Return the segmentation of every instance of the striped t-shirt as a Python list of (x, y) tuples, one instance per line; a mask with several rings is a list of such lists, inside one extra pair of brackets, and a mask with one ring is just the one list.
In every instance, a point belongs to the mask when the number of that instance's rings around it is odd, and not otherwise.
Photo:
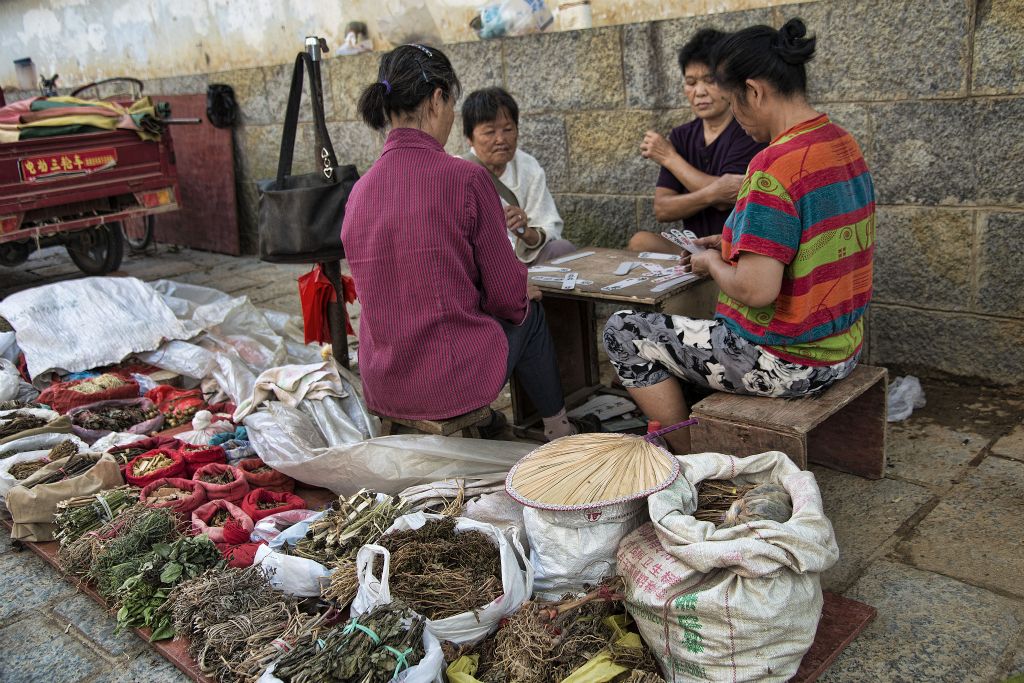
[(863, 340), (863, 315), (872, 295), (872, 268), (875, 233), (875, 198), (872, 178), (854, 137), (822, 115), (787, 130), (751, 160), (733, 213), (727, 218), (722, 237), (722, 258), (735, 263), (744, 251), (771, 257), (785, 264), (781, 292), (774, 303), (754, 309), (720, 293), (716, 314), (739, 336), (765, 347), (781, 358), (805, 365), (829, 365), (848, 360), (860, 350)]

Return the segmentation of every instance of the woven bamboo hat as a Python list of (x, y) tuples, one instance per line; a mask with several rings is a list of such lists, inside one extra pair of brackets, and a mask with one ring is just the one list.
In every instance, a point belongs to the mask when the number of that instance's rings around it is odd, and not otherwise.
[(511, 497), (529, 507), (553, 510), (580, 510), (605, 506), (643, 498), (670, 485), (679, 476), (680, 468), (677, 459), (663, 449), (641, 437), (623, 434), (598, 433), (575, 435), (561, 438), (537, 448), (519, 461), (510, 471), (506, 479), (506, 490)]

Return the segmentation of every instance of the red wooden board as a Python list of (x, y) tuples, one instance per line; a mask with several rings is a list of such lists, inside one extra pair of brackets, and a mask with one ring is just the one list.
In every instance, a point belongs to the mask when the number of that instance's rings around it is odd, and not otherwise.
[(206, 95), (152, 95), (155, 101), (170, 102), (172, 118), (200, 118), (202, 123), (198, 125), (182, 124), (172, 126), (172, 136), (181, 196), (181, 211), (155, 216), (155, 239), (159, 242), (169, 243), (233, 255), (240, 255), (239, 233), (236, 200), (234, 155), (231, 129), (217, 129), (206, 118)]

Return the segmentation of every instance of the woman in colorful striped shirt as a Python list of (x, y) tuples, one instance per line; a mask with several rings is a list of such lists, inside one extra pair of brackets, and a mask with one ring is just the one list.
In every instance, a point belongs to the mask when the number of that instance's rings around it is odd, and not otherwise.
[[(688, 258), (694, 272), (712, 277), (721, 289), (714, 321), (630, 311), (617, 312), (607, 323), (604, 336), (609, 358), (634, 399), (649, 417), (666, 425), (681, 422), (689, 413), (678, 378), (716, 390), (773, 397), (793, 397), (818, 393), (853, 371), (861, 351), (864, 330), (863, 315), (871, 298), (875, 221), (874, 186), (861, 151), (851, 135), (811, 107), (806, 98), (806, 63), (814, 54), (815, 42), (799, 19), (792, 19), (780, 30), (758, 25), (732, 34), (719, 45), (713, 58), (716, 80), (730, 102), (735, 119), (754, 140), (770, 143), (749, 164), (733, 213), (728, 218), (722, 235), (698, 240), (707, 250)], [(689, 433), (679, 430), (669, 435), (670, 445), (678, 452), (689, 451)]]

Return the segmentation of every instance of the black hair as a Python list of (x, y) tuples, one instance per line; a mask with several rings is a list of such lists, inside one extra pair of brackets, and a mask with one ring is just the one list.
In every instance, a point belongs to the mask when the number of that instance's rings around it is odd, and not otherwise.
[(712, 66), (717, 82), (722, 88), (736, 93), (741, 102), (745, 99), (745, 82), (749, 79), (762, 79), (768, 82), (783, 96), (806, 93), (807, 83), (805, 64), (813, 58), (817, 39), (813, 36), (808, 38), (806, 26), (800, 18), (792, 18), (779, 30), (763, 25), (746, 28), (729, 35), (716, 46), (712, 54)]
[(685, 45), (679, 50), (678, 61), (681, 72), (685, 72), (686, 67), (693, 63), (701, 64), (711, 67), (711, 57), (713, 49), (727, 34), (716, 29), (706, 28), (695, 33)]
[(496, 121), (501, 111), (505, 110), (512, 121), (518, 128), (519, 116), (519, 108), (514, 98), (505, 89), (498, 87), (492, 87), (478, 90), (468, 95), (462, 106), (463, 132), (467, 139), (472, 138), (472, 133), (476, 126), (482, 123)]
[(374, 130), (382, 131), (388, 126), (392, 115), (414, 111), (440, 87), (444, 100), (458, 99), (461, 92), (461, 85), (449, 60), (440, 50), (432, 47), (414, 44), (400, 46), (382, 56), (378, 72), (378, 81), (366, 87), (360, 96), (357, 108), (362, 119)]

